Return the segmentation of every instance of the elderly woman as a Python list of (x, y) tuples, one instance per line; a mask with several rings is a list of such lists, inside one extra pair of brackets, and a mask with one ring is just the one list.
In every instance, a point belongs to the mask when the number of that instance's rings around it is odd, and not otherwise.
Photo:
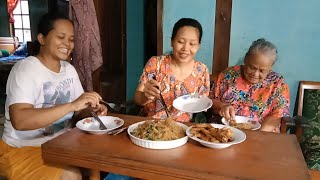
[(163, 119), (167, 118), (165, 111), (163, 102), (160, 99), (160, 92), (169, 110), (170, 115), (174, 120), (182, 122), (188, 122), (191, 120), (192, 114), (179, 111), (172, 106), (174, 99), (185, 94), (196, 93), (207, 96), (209, 95), (209, 84), (210, 86), (209, 72), (207, 66), (196, 60), (194, 58), (200, 47), (202, 32), (201, 24), (197, 20), (189, 18), (183, 18), (175, 23), (171, 38), (172, 54), (152, 57), (145, 66), (135, 93), (134, 100), (137, 104), (144, 106), (144, 111), (147, 116), (159, 119)]
[(261, 131), (279, 132), (279, 125), (282, 117), (289, 116), (289, 106), (290, 102), (289, 95), (289, 90), (288, 86), (285, 82), (283, 76), (273, 71), (272, 68), (276, 61), (277, 57), (277, 49), (272, 43), (263, 39), (259, 39), (254, 41), (245, 56), (244, 65), (238, 66), (230, 67), (220, 74), (219, 76), (213, 92), (210, 93), (210, 96), (213, 101), (213, 111), (219, 114), (229, 120), (235, 120), (235, 115), (250, 117), (262, 124)]

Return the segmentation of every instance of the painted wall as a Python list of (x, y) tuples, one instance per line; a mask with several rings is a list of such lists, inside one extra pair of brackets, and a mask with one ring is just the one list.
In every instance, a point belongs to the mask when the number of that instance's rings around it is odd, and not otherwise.
[(320, 81), (320, 55), (319, 51), (320, 43), (320, 20), (319, 22), (320, 13), (319, 9), (320, 5), (320, 1), (316, 0), (303, 1), (297, 0), (264, 0), (262, 1), (242, 0), (240, 1), (233, 1), (232, 16), (230, 54), (229, 65), (231, 66), (242, 62), (243, 57), (253, 41), (261, 37), (271, 41), (278, 47), (278, 60), (274, 66), (274, 70), (280, 73), (285, 77), (286, 81), (289, 85), (291, 93), (291, 114), (293, 111), (298, 90), (299, 80), (307, 80)]
[(216, 6), (215, 1), (211, 0), (164, 0), (163, 15), (163, 43), (164, 49), (163, 47), (164, 54), (170, 53), (172, 49), (171, 46), (171, 36), (173, 27), (175, 23), (181, 18), (187, 17), (188, 18), (193, 18), (197, 20), (201, 23), (203, 31), (202, 41), (201, 46), (196, 56), (196, 59), (202, 62), (207, 65), (211, 73), (212, 68), (213, 50), (214, 22), (215, 10)]
[(7, 11), (7, 0), (0, 0), (0, 37), (9, 37), (10, 35), (9, 18)]
[(34, 42), (37, 38), (37, 31), (38, 33), (37, 27), (40, 20), (41, 16), (47, 13), (48, 13), (48, 0), (40, 0), (42, 1), (34, 0), (28, 0), (29, 4), (30, 21), (31, 29), (32, 39)]
[(144, 67), (145, 56), (145, 51), (144, 46), (145, 48), (144, 40), (145, 42), (144, 33), (144, 26), (145, 22), (144, 17), (144, 9), (146, 0), (127, 0), (127, 16), (126, 14), (127, 22), (127, 84), (127, 88), (126, 92), (127, 100), (132, 100), (136, 88), (141, 74)]

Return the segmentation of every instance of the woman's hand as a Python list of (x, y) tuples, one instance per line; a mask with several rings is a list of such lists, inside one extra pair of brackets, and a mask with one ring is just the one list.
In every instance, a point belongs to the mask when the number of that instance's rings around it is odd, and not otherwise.
[(160, 96), (160, 92), (158, 88), (159, 87), (160, 87), (159, 83), (155, 80), (154, 79), (150, 79), (149, 82), (148, 80), (144, 86), (144, 89), (143, 90), (144, 94), (147, 99), (152, 100), (156, 98), (159, 98)]
[(106, 116), (108, 111), (107, 107), (105, 105), (101, 104), (100, 103), (97, 107), (96, 105), (96, 108), (93, 108), (93, 111), (97, 113), (95, 114), (102, 116)]
[(227, 120), (235, 120), (235, 111), (233, 107), (234, 106), (227, 104), (229, 105), (223, 105), (220, 110), (219, 113), (219, 115), (223, 117)]
[(98, 107), (102, 105), (99, 104), (100, 99), (102, 99), (100, 95), (98, 93), (94, 92), (86, 92), (84, 93), (74, 101), (71, 103), (74, 111), (79, 111), (84, 109), (90, 106), (90, 107), (95, 108), (100, 108)]

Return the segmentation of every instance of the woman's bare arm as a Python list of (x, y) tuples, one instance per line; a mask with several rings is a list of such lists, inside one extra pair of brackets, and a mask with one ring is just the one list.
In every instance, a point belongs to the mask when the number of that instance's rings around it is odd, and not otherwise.
[(67, 114), (75, 110), (75, 109), (71, 103), (63, 104), (48, 108), (34, 108), (32, 104), (18, 103), (14, 104), (9, 107), (10, 119), (14, 128), (18, 130), (31, 130), (40, 128), (45, 127), (49, 125), (55, 121), (61, 118)]
[(262, 124), (260, 129), (261, 131), (274, 132), (274, 130), (278, 128), (281, 121), (281, 118), (277, 117), (269, 116), (270, 117), (265, 117), (267, 118), (263, 119)]
[(90, 107), (95, 108), (99, 106), (99, 100), (102, 98), (98, 94), (94, 92), (84, 93), (78, 98), (74, 102), (53, 106), (55, 107), (43, 108), (36, 108), (31, 104), (23, 103), (19, 103), (13, 104), (9, 106), (9, 110), (10, 120), (14, 128), (18, 130), (31, 130), (40, 128), (45, 127), (49, 125), (58, 120), (66, 115), (71, 112), (78, 111), (85, 109), (90, 106)]

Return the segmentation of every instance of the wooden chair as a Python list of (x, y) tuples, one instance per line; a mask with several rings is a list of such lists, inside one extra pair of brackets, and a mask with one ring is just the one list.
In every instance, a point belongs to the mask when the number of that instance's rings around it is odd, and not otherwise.
[(306, 162), (309, 168), (315, 170), (320, 170), (320, 82), (306, 81), (300, 81), (298, 100), (297, 116), (295, 117), (296, 127), (296, 134), (301, 146), (302, 151), (304, 155)]

